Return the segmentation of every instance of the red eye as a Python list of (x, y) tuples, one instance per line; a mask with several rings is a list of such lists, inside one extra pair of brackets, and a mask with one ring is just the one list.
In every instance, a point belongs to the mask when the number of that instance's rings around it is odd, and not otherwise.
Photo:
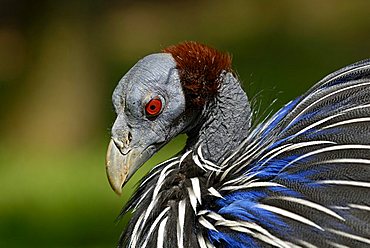
[(159, 115), (162, 109), (162, 103), (161, 99), (157, 98), (155, 98), (151, 100), (146, 104), (145, 110), (147, 115), (151, 117), (153, 117)]

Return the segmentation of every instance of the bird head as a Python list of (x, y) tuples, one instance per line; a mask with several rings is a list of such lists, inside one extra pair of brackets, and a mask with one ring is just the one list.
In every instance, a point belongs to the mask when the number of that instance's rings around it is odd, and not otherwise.
[(231, 59), (229, 55), (221, 53), (214, 49), (194, 42), (187, 42), (164, 49), (161, 53), (148, 55), (136, 63), (122, 78), (114, 91), (112, 99), (117, 116), (112, 128), (111, 137), (106, 157), (106, 167), (108, 179), (112, 188), (117, 194), (121, 194), (123, 185), (134, 174), (137, 169), (149, 159), (152, 155), (173, 138), (179, 134), (188, 132), (197, 126), (201, 114), (207, 104), (214, 98), (221, 83), (223, 74), (231, 69)]

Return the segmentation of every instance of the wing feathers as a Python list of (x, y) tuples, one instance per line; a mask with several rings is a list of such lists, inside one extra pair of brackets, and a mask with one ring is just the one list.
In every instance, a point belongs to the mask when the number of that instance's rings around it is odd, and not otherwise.
[[(121, 245), (128, 247), (155, 247), (159, 248), (180, 247), (198, 247), (203, 248), (226, 247), (363, 247), (370, 246), (370, 60), (364, 60), (339, 70), (327, 76), (311, 88), (307, 93), (286, 105), (278, 112), (251, 131), (248, 138), (220, 164), (214, 164), (203, 157), (201, 145), (194, 151), (188, 149), (182, 157), (177, 157), (156, 166), (142, 182), (135, 196), (126, 209), (134, 209), (136, 213), (121, 240)], [(181, 169), (189, 166), (198, 172), (184, 179)], [(181, 184), (173, 180), (183, 180)]]
[[(247, 220), (257, 224), (282, 241), (284, 245), (310, 247), (361, 247), (369, 244), (370, 238), (370, 71), (370, 60), (365, 60), (342, 69), (326, 77), (309, 90), (305, 95), (289, 103), (263, 124), (259, 126), (252, 132), (239, 151), (233, 154), (222, 167), (223, 171), (220, 175), (221, 185), (214, 189), (222, 192), (223, 198), (216, 201), (217, 206), (211, 210), (222, 216), (223, 220), (216, 223), (224, 232), (230, 223), (241, 223)], [(262, 240), (250, 233), (247, 227), (232, 225), (228, 228), (237, 233), (248, 234), (256, 244)], [(211, 238), (215, 243), (220, 241)], [(223, 244), (227, 244), (226, 237)]]

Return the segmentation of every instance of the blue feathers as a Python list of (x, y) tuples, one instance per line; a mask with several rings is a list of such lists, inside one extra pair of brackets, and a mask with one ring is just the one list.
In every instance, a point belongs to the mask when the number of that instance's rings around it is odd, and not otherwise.
[(236, 232), (231, 233), (219, 232), (211, 230), (208, 233), (208, 237), (211, 242), (216, 245), (224, 244), (228, 247), (242, 248), (251, 247), (259, 247), (250, 236), (240, 233), (234, 233)]
[(247, 173), (252, 174), (258, 173), (257, 177), (261, 179), (266, 179), (277, 176), (281, 170), (291, 162), (298, 158), (299, 156), (298, 154), (294, 154), (286, 157), (280, 158), (273, 158), (275, 159), (266, 158), (252, 166), (252, 169)]
[[(229, 219), (247, 221), (256, 223), (261, 222), (261, 218), (263, 215), (263, 221), (261, 224), (267, 228), (273, 228), (277, 230), (282, 228), (286, 228), (287, 226), (277, 215), (264, 209), (258, 207), (258, 201), (254, 201), (248, 198), (252, 195), (259, 192), (247, 192), (243, 193), (235, 193), (231, 199), (239, 198), (239, 200), (230, 201), (228, 205), (226, 202), (223, 202), (219, 205), (225, 205), (218, 212), (218, 213), (229, 217)], [(225, 197), (231, 200), (229, 196)], [(263, 199), (262, 197), (258, 200)], [(268, 195), (266, 193), (265, 197)]]
[[(370, 138), (368, 122), (370, 115), (370, 59), (344, 68), (326, 77), (304, 95), (287, 104), (268, 121), (259, 125), (252, 133), (238, 161), (226, 172), (231, 175), (224, 183), (226, 190), (221, 191), (223, 197), (217, 199), (209, 210), (223, 217), (225, 222), (232, 221), (226, 225), (217, 224), (218, 231), (209, 230), (208, 239), (217, 247), (262, 247), (266, 246), (287, 247), (294, 245), (308, 247), (364, 247), (370, 244), (370, 218), (368, 214), (370, 210)], [(254, 223), (252, 225), (242, 223)]]
[(298, 102), (299, 102), (300, 98), (298, 98), (292, 101), (287, 104), (274, 115), (270, 124), (264, 129), (262, 134), (261, 135), (262, 138), (265, 138), (271, 131), (272, 130), (284, 119), (289, 112), (290, 111), (295, 107)]
[[(232, 140), (236, 143), (231, 150), (224, 149), (226, 156), (218, 159), (203, 151), (202, 147), (209, 149), (231, 143), (230, 138), (224, 131), (228, 129), (226, 117), (221, 124), (221, 130), (217, 140), (191, 140), (185, 149), (184, 154), (157, 166), (141, 184), (129, 207), (136, 212), (121, 243), (127, 247), (155, 247), (159, 248), (180, 247), (208, 248), (281, 247), (370, 247), (370, 59), (346, 67), (326, 77), (304, 94), (289, 103), (269, 119), (248, 132), (246, 127), (237, 126), (235, 135), (242, 138)], [(214, 119), (207, 115), (203, 119), (213, 123)], [(218, 129), (212, 129), (212, 134), (218, 134)], [(203, 138), (207, 136), (206, 131), (202, 132)], [(226, 106), (222, 111), (229, 111)], [(231, 94), (225, 94), (231, 99)], [(232, 124), (238, 125), (238, 120)], [(242, 130), (246, 131), (243, 137)]]

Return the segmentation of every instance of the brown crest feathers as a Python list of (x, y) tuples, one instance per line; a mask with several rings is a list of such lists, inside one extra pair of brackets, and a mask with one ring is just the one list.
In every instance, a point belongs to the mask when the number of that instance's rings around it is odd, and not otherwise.
[(216, 96), (219, 87), (221, 82), (221, 77), (223, 72), (231, 71), (231, 56), (227, 53), (222, 53), (213, 48), (194, 42), (185, 42), (164, 49), (163, 52), (172, 54), (177, 64), (177, 68), (179, 72), (180, 79), (183, 87), (188, 106), (197, 107), (201, 107), (209, 100)]

